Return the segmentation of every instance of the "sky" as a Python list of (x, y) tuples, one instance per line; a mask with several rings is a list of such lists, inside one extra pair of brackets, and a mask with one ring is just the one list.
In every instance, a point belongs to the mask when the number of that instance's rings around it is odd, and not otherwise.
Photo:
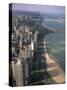
[(33, 11), (44, 12), (53, 13), (57, 13), (64, 14), (65, 12), (65, 7), (63, 6), (57, 6), (47, 5), (43, 5), (29, 4), (23, 4), (19, 3), (16, 3), (12, 4), (12, 10), (26, 11)]

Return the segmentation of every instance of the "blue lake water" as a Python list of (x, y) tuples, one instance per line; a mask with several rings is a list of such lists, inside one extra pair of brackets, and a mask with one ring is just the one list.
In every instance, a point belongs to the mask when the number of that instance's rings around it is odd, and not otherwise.
[[(64, 32), (56, 33), (51, 33), (46, 35), (46, 37), (48, 41), (49, 54), (57, 58), (57, 62), (60, 64), (63, 69), (64, 69), (65, 65), (65, 15), (63, 14), (56, 14), (50, 13), (46, 13), (42, 15), (44, 16), (44, 17), (43, 26), (45, 26), (46, 24), (47, 27), (52, 28), (54, 29), (63, 31)], [(21, 13), (16, 12), (13, 14), (18, 15), (22, 15), (22, 11)]]
[[(65, 66), (65, 23), (64, 23), (64, 16), (59, 16), (58, 14), (57, 17), (54, 15), (53, 18), (50, 15), (49, 16), (47, 16), (47, 19), (44, 21), (44, 23), (47, 27), (52, 28), (57, 30), (62, 30), (63, 32), (59, 32), (59, 33), (51, 33), (46, 35), (47, 41), (48, 41), (49, 54), (53, 56), (57, 59), (57, 61), (60, 65), (64, 69)], [(56, 19), (59, 19), (57, 21), (55, 21)], [(62, 18), (60, 19), (60, 17)], [(47, 20), (47, 19), (49, 19)], [(62, 20), (63, 19), (63, 20)], [(53, 20), (54, 20), (54, 21)], [(61, 21), (60, 21), (61, 20)]]

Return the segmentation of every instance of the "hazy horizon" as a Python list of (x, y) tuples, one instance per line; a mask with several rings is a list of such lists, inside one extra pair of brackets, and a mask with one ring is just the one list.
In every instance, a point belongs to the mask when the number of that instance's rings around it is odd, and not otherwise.
[(27, 4), (17, 3), (13, 3), (12, 6), (12, 10), (15, 11), (26, 11), (39, 12), (46, 13), (50, 13), (63, 14), (65, 13), (65, 7), (63, 6), (59, 6), (49, 5), (45, 5), (31, 4)]

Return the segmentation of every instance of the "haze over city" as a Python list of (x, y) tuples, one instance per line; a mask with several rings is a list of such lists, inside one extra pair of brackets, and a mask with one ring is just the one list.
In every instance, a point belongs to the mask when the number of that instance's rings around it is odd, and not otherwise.
[(12, 4), (12, 10), (25, 11), (36, 11), (41, 12), (45, 12), (49, 13), (47, 12), (52, 13), (64, 14), (65, 10), (65, 7), (63, 6), (54, 6), (50, 5), (52, 6), (44, 5), (46, 6), (42, 5), (32, 4), (23, 4), (23, 5), (19, 3), (20, 4), (14, 3), (16, 4)]

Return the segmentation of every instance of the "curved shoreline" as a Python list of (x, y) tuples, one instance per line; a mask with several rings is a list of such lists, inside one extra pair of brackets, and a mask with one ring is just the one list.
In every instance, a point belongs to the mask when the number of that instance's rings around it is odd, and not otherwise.
[(63, 70), (65, 73), (65, 69), (62, 62), (60, 63), (58, 59), (59, 58), (57, 58), (52, 55), (48, 53), (50, 58), (56, 61)]
[(46, 58), (47, 66), (47, 70), (48, 74), (52, 77), (50, 78), (53, 79), (56, 83), (60, 84), (58, 83), (64, 83), (65, 81), (65, 76), (64, 72), (57, 62), (53, 59), (51, 58), (50, 57), (47, 52), (42, 56), (45, 58)]

